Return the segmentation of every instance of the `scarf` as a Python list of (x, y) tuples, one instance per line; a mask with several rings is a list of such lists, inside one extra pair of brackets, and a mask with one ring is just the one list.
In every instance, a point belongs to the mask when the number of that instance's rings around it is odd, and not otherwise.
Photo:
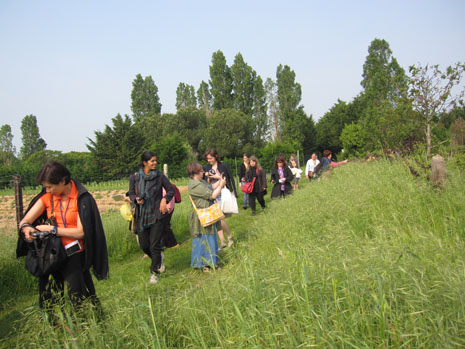
[(139, 220), (140, 232), (148, 228), (156, 222), (156, 217), (152, 205), (152, 201), (149, 194), (147, 190), (148, 186), (148, 182), (153, 180), (159, 175), (157, 170), (152, 171), (148, 174), (145, 174), (142, 168), (139, 171), (139, 179), (137, 187), (137, 191), (139, 198), (144, 200), (144, 202), (139, 208)]

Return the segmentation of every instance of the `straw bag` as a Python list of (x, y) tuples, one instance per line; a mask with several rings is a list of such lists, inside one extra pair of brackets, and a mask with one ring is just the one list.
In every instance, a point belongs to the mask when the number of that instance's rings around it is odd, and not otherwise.
[(194, 203), (191, 196), (189, 194), (189, 197), (199, 219), (200, 223), (203, 227), (206, 227), (211, 225), (225, 218), (225, 217), (218, 203), (219, 202), (216, 202), (207, 208), (202, 209), (198, 209)]

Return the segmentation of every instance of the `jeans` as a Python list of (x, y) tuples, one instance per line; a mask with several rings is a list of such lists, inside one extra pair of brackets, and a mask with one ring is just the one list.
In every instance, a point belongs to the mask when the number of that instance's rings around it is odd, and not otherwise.
[[(244, 193), (243, 194), (243, 202), (242, 204), (243, 208), (247, 208), (249, 205), (248, 194)], [(243, 181), (241, 181), (241, 187), (246, 183)]]

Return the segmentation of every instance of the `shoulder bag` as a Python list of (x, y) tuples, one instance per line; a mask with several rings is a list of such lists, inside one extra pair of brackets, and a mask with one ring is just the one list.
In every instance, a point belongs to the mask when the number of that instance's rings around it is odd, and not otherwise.
[(225, 218), (224, 213), (222, 212), (218, 202), (216, 202), (207, 208), (202, 209), (198, 209), (194, 203), (191, 196), (189, 194), (189, 197), (196, 213), (202, 226), (205, 227), (209, 226)]
[[(67, 258), (66, 252), (60, 238), (53, 234), (42, 232), (44, 233), (38, 232), (38, 237), (30, 244), (30, 248), (26, 256), (26, 269), (33, 275), (37, 277), (47, 275), (59, 269), (59, 268)], [(44, 220), (41, 219), (35, 222), (35, 225), (48, 225), (57, 226), (56, 220), (54, 214), (53, 199), (51, 194), (51, 204), (52, 216)]]
[(252, 181), (253, 182), (248, 182), (244, 183), (244, 184), (241, 189), (243, 193), (249, 194), (253, 192), (254, 185), (256, 178), (255, 176)]

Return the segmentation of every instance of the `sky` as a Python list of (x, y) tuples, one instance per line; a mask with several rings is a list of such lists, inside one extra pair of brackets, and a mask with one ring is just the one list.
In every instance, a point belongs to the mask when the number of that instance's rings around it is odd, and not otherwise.
[(95, 139), (95, 131), (102, 131), (118, 113), (130, 115), (132, 82), (139, 72), (143, 77), (151, 75), (158, 88), (163, 113), (175, 113), (176, 89), (180, 82), (192, 85), (197, 89), (203, 79), (208, 82), (212, 53), (220, 50), (225, 54), (228, 66), (232, 65), (236, 54), (241, 53), (245, 61), (265, 80), (269, 77), (275, 80), (278, 64), (288, 65), (296, 74), (296, 81), (302, 85), (302, 101), (305, 112), (317, 121), (340, 99), (349, 103), (360, 91), (363, 67), (370, 43), (376, 38), (386, 40), (399, 64), (407, 71), (410, 64), (438, 64), (443, 67), (465, 60), (465, 0), (420, 0), (360, 1), (354, 0), (300, 1), (250, 0), (220, 1), (216, 0), (180, 1), (137, 0), (127, 1), (108, 0), (54, 1), (0, 0), (0, 126), (6, 124), (11, 126), (17, 152), (21, 146), (21, 120), (30, 113), (36, 116), (41, 137), (46, 141), (48, 150), (73, 151), (86, 151), (89, 139)]

